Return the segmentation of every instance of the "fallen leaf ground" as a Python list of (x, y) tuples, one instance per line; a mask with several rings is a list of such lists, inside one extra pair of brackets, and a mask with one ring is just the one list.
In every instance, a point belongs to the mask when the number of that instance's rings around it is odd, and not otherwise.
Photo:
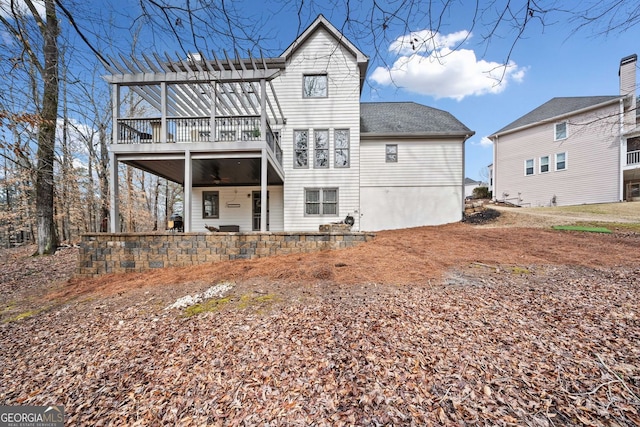
[[(0, 252), (0, 320), (0, 405), (65, 405), (68, 425), (564, 425), (640, 425), (640, 235), (623, 231), (608, 235), (527, 228), (489, 228), (463, 224), (378, 233), (376, 240), (352, 249), (124, 275), (88, 280), (69, 279), (75, 265), (72, 247), (48, 258), (28, 258), (29, 248)], [(178, 298), (227, 280), (236, 284), (229, 295), (203, 307), (203, 313), (187, 317), (184, 310), (164, 309)]]

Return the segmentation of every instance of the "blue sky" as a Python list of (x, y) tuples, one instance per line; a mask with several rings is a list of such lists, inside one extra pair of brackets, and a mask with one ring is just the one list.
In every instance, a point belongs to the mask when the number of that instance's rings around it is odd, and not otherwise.
[[(495, 13), (506, 0), (491, 1), (492, 9), (476, 17), (476, 24), (472, 26), (476, 2), (464, 0), (450, 2), (450, 7), (441, 16), (438, 28), (432, 28), (431, 21), (417, 9), (412, 9), (411, 34), (405, 26), (392, 23), (382, 31), (380, 14), (373, 20), (377, 35), (374, 41), (367, 26), (346, 25), (345, 2), (334, 0), (296, 2), (281, 0), (257, 1), (225, 1), (226, 8), (251, 23), (256, 24), (262, 37), (260, 47), (267, 56), (280, 54), (321, 12), (371, 59), (361, 101), (413, 101), (450, 112), (476, 133), (466, 144), (466, 176), (480, 180), (484, 168), (492, 162), (492, 147), (487, 142), (487, 136), (552, 98), (558, 96), (618, 95), (618, 66), (621, 58), (640, 51), (640, 24), (624, 32), (617, 31), (607, 36), (597, 35), (602, 26), (588, 26), (576, 32), (577, 24), (570, 21), (571, 14), (563, 11), (544, 14), (535, 13), (521, 39), (513, 46), (515, 34), (508, 23), (503, 24), (487, 44), (484, 39)], [(90, 35), (108, 34), (112, 37), (93, 38), (95, 44), (102, 50), (110, 46), (127, 56), (131, 50), (133, 19), (139, 17), (138, 3), (124, 0), (90, 1), (75, 4), (82, 9), (81, 27)], [(159, 31), (150, 32), (152, 25), (140, 25), (143, 30), (137, 43), (140, 50), (174, 53), (181, 50), (173, 35)], [(367, 19), (372, 2), (365, 0), (351, 0), (350, 19)], [(607, 1), (585, 0), (577, 3), (541, 0), (532, 3), (550, 7), (560, 4), (563, 8), (582, 7), (587, 4), (608, 4)], [(220, 55), (222, 46), (233, 51), (219, 35), (206, 35), (206, 46)], [(436, 32), (433, 43), (422, 43), (429, 31)], [(503, 74), (499, 65), (506, 60), (512, 47), (509, 58), (510, 66)], [(510, 1), (515, 13), (523, 14), (516, 6), (526, 1)], [(434, 18), (437, 13), (438, 2), (430, 2)], [(184, 0), (167, 0), (170, 4), (181, 5)], [(395, 5), (409, 3), (387, 0), (386, 4)], [(189, 36), (181, 40), (188, 49)], [(254, 53), (258, 53), (258, 46), (248, 46)], [(438, 60), (433, 60), (433, 52), (439, 55)], [(424, 8), (426, 2), (415, 1)]]

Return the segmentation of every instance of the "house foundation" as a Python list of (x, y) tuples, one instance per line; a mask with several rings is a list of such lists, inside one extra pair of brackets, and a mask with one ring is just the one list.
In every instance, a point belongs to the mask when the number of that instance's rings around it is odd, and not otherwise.
[(284, 254), (301, 253), (348, 248), (371, 240), (376, 236), (371, 233), (354, 232), (342, 233), (300, 232), (234, 233), (179, 233), (168, 232), (151, 234), (143, 233), (91, 233), (83, 235), (80, 244), (76, 277), (95, 277), (106, 274), (117, 273), (139, 272), (168, 267), (182, 267), (215, 262), (242, 259), (251, 259)]

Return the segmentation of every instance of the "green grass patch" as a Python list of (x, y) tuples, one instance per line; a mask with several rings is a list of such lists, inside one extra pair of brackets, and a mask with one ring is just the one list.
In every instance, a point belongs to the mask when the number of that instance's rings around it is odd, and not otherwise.
[(42, 309), (39, 309), (35, 310), (31, 310), (21, 313), (20, 313), (5, 320), (3, 320), (3, 323), (9, 323), (22, 320), (33, 316), (43, 311)]
[(604, 233), (612, 233), (612, 231), (605, 227), (584, 226), (580, 225), (559, 225), (551, 227), (555, 230), (579, 231), (585, 232)]
[(214, 312), (219, 310), (231, 300), (231, 296), (218, 299), (212, 299), (186, 308), (184, 314), (186, 317), (190, 317), (196, 315), (206, 312)]

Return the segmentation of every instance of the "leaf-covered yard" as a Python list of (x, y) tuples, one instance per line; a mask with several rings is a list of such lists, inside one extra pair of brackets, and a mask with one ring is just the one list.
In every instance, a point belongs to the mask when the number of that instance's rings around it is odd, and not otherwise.
[[(464, 224), (380, 233), (372, 243), (339, 252), (298, 255), (80, 281), (38, 283), (26, 276), (21, 285), (32, 290), (16, 290), (17, 273), (4, 275), (14, 264), (36, 262), (22, 257), (2, 258), (2, 292), (26, 307), (38, 301), (47, 309), (16, 321), (15, 310), (5, 316), (11, 301), (3, 301), (3, 323), (0, 327), (1, 404), (64, 404), (69, 425), (567, 425), (640, 425), (640, 326), (638, 304), (640, 293), (640, 237), (634, 233), (594, 234), (523, 228), (488, 229)], [(224, 280), (235, 284), (226, 296), (202, 302), (199, 310), (165, 309), (179, 297), (200, 292)]]

